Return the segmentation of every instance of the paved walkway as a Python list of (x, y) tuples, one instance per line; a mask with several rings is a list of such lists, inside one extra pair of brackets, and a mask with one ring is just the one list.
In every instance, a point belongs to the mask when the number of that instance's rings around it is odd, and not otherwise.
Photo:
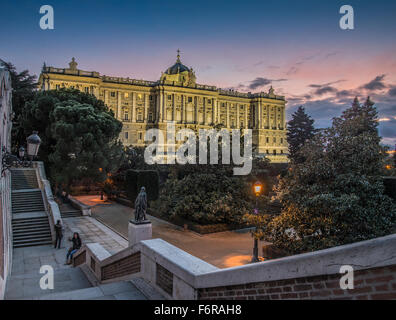
[[(162, 220), (149, 215), (148, 217), (153, 223), (153, 238), (161, 238), (166, 241), (199, 258), (220, 268), (225, 268), (242, 265), (249, 263), (251, 259), (253, 241), (249, 232), (239, 232), (233, 231), (223, 232), (206, 235), (200, 235), (192, 231), (186, 230)], [(99, 196), (80, 196), (76, 197), (79, 201), (92, 206), (92, 216), (96, 218), (116, 231), (126, 238), (128, 237), (128, 221), (133, 217), (133, 209), (111, 201), (101, 201)], [(259, 243), (259, 254), (261, 254), (261, 248)]]
[[(93, 218), (89, 217), (77, 217), (71, 218), (63, 219), (65, 229), (65, 233), (61, 249), (54, 249), (52, 245), (18, 248), (14, 248), (13, 253), (13, 260), (11, 276), (7, 282), (5, 299), (27, 299), (31, 298), (36, 299), (48, 294), (55, 295), (51, 298), (57, 298), (62, 299), (69, 295), (64, 292), (72, 291), (74, 292), (70, 297), (79, 297), (79, 299), (92, 298), (112, 299), (143, 298), (137, 293), (137, 289), (128, 284), (113, 285), (110, 291), (110, 286), (99, 288), (95, 287), (91, 288), (91, 283), (89, 282), (80, 268), (74, 268), (68, 265), (64, 265), (67, 250), (71, 243), (67, 239), (71, 236), (73, 232), (79, 232), (83, 244), (93, 242), (97, 242), (103, 245), (109, 252), (113, 254), (127, 247), (128, 242), (117, 234)], [(52, 267), (54, 271), (54, 290), (42, 290), (39, 285), (41, 277), (45, 274), (40, 274), (40, 268), (44, 265), (48, 265)]]

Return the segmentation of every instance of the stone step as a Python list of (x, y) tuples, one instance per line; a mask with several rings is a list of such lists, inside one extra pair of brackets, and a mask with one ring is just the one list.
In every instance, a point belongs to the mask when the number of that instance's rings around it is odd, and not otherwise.
[(32, 240), (37, 241), (35, 240), (42, 239), (50, 239), (52, 240), (51, 236), (51, 232), (49, 232), (43, 231), (45, 232), (28, 233), (24, 234), (14, 235), (14, 241), (18, 242), (19, 241), (24, 241), (28, 242)]
[(34, 224), (24, 225), (13, 225), (13, 231), (20, 231), (27, 230), (25, 231), (32, 230), (36, 230), (45, 228), (49, 228), (49, 223), (47, 222), (45, 223)]
[(45, 207), (41, 206), (30, 206), (32, 207), (27, 207), (19, 208), (17, 207), (12, 209), (12, 213), (14, 214), (15, 213), (31, 212), (36, 211), (44, 211), (45, 209)]
[(48, 237), (44, 237), (42, 238), (38, 238), (33, 240), (33, 239), (28, 241), (22, 240), (13, 241), (13, 247), (16, 248), (29, 247), (33, 246), (52, 245), (52, 239)]
[(50, 231), (47, 229), (38, 230), (34, 229), (35, 230), (29, 230), (28, 232), (24, 231), (19, 231), (17, 232), (13, 231), (14, 239), (18, 238), (22, 238), (27, 235), (31, 236), (32, 235), (41, 235), (46, 234), (51, 235)]
[(121, 281), (112, 283), (104, 284), (98, 286), (65, 292), (55, 293), (41, 296), (35, 299), (44, 300), (148, 300), (140, 291), (136, 286), (129, 281)]

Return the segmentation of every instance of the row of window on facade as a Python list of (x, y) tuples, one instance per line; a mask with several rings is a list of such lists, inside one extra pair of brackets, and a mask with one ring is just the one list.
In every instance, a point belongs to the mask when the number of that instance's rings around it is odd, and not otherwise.
[[(115, 91), (111, 91), (110, 93), (110, 97), (114, 98), (116, 97), (116, 93)], [(129, 98), (129, 94), (128, 92), (124, 92), (124, 98)], [(137, 97), (139, 100), (142, 99), (143, 95), (141, 94), (137, 94)], [(153, 100), (153, 96), (151, 95), (149, 95), (149, 100), (151, 101)]]
[[(273, 154), (272, 152), (273, 155), (277, 155), (277, 150), (273, 150)], [(270, 154), (270, 150), (267, 149), (266, 152), (266, 154)], [(284, 154), (283, 150), (280, 150), (280, 154)]]
[[(128, 121), (130, 120), (129, 117), (129, 112), (125, 111), (127, 112), (124, 112), (124, 116), (122, 120), (124, 121)], [(142, 113), (138, 113), (137, 116), (137, 121), (143, 121), (143, 115)], [(154, 114), (150, 113), (148, 115), (148, 121), (151, 122), (153, 121), (153, 115)]]

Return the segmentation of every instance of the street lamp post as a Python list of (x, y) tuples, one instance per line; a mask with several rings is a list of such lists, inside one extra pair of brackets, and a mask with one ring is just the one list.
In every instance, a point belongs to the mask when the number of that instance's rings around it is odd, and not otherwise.
[(38, 153), (39, 148), (41, 143), (41, 140), (39, 136), (37, 131), (33, 131), (33, 132), (27, 139), (27, 153), (31, 162), (33, 161), (34, 157), (36, 157)]
[[(258, 198), (260, 195), (262, 191), (263, 187), (262, 183), (259, 181), (258, 181), (254, 184), (253, 189), (256, 197), (254, 213), (257, 214), (259, 213), (258, 206)], [(258, 253), (258, 240), (255, 236), (254, 239), (254, 243), (252, 260), (251, 261), (252, 263), (259, 262)]]

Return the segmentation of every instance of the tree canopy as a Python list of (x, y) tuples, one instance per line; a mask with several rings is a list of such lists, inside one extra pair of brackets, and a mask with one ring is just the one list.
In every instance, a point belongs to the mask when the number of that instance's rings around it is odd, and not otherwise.
[(123, 124), (114, 118), (113, 113), (107, 109), (103, 102), (90, 95), (74, 89), (62, 89), (40, 92), (36, 93), (33, 100), (29, 102), (24, 106), (21, 118), (25, 134), (29, 134), (34, 130), (38, 131), (42, 141), (39, 152), (39, 157), (46, 163), (53, 181), (67, 190), (71, 183), (82, 178), (89, 178), (97, 182), (103, 182), (108, 174), (118, 169), (123, 156), (122, 146), (118, 139)]
[(289, 159), (293, 162), (300, 162), (304, 161), (304, 155), (298, 153), (305, 143), (309, 140), (314, 136), (315, 130), (313, 125), (314, 121), (305, 111), (304, 107), (300, 106), (297, 111), (293, 113), (292, 118), (288, 123), (287, 137), (287, 141), (289, 145)]
[(396, 209), (390, 198), (384, 195), (384, 187), (382, 178), (386, 149), (381, 146), (377, 128), (378, 124), (377, 110), (369, 99), (361, 106), (356, 98), (352, 107), (345, 110), (341, 116), (334, 119), (331, 127), (318, 133), (296, 153), (305, 156), (305, 161), (301, 163), (292, 163), (287, 174), (280, 180), (277, 190), (277, 195), (283, 206), (282, 214), (260, 226), (260, 237), (291, 253), (307, 252), (369, 239), (389, 234), (396, 221)]

